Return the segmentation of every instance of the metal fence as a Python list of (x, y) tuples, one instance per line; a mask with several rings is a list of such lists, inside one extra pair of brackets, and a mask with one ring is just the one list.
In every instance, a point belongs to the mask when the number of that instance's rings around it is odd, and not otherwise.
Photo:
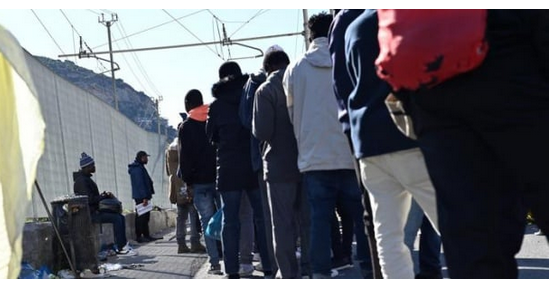
[[(73, 172), (78, 171), (81, 153), (85, 152), (94, 158), (97, 171), (93, 177), (101, 191), (112, 191), (123, 203), (124, 208), (133, 210), (134, 203), (131, 197), (131, 184), (127, 166), (134, 160), (136, 152), (143, 150), (150, 154), (149, 161), (146, 167), (154, 183), (156, 193), (153, 197), (152, 203), (163, 208), (171, 207), (168, 197), (164, 150), (167, 146), (166, 137), (153, 133), (147, 132), (106, 103), (87, 91), (83, 90), (57, 75), (26, 52), (28, 66), (31, 72), (46, 125), (45, 140), (45, 152), (38, 164), (37, 179), (48, 202), (60, 196), (73, 194)], [(43, 217), (47, 215), (35, 191), (33, 191), (32, 205), (26, 216), (32, 218)]]

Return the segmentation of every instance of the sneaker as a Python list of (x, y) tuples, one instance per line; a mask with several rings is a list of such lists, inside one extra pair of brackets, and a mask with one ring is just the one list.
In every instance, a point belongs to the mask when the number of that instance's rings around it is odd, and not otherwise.
[(186, 244), (180, 244), (182, 245), (178, 245), (178, 249), (177, 253), (180, 254), (187, 253), (191, 252), (191, 251)]
[(263, 272), (263, 268), (261, 263), (258, 263), (258, 264), (254, 266), (254, 269), (258, 271)]
[(128, 242), (122, 249), (116, 251), (117, 254), (132, 256), (133, 255), (137, 255), (137, 254), (134, 250), (130, 245)]
[(538, 231), (534, 233), (534, 235), (539, 236), (544, 236), (545, 235), (540, 228)]
[(251, 264), (240, 264), (240, 267), (239, 272), (238, 272), (241, 277), (245, 277), (250, 276), (253, 274), (254, 270), (254, 266)]
[(202, 244), (198, 243), (198, 244), (191, 245), (190, 252), (193, 253), (206, 253), (206, 249)]
[(212, 264), (210, 267), (210, 268), (207, 273), (211, 275), (222, 275), (221, 268), (220, 264)]
[(339, 272), (337, 270), (333, 269), (331, 271), (330, 277), (333, 278), (338, 276), (339, 274)]
[(335, 270), (340, 270), (353, 267), (353, 264), (351, 260), (347, 257), (342, 257), (344, 258), (336, 259), (332, 259), (332, 269)]

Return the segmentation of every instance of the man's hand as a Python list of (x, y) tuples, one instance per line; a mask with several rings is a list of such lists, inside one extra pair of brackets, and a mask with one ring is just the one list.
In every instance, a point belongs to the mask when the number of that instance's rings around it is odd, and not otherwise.
[(147, 206), (148, 204), (148, 200), (147, 199), (143, 199), (143, 206)]

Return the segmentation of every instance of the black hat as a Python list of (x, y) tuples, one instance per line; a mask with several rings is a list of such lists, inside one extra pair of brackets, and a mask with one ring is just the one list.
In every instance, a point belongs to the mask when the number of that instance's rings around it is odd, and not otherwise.
[(140, 160), (142, 157), (147, 156), (151, 156), (149, 155), (144, 151), (139, 151), (136, 155), (136, 160)]
[(238, 76), (242, 75), (241, 69), (237, 63), (232, 61), (227, 61), (222, 64), (219, 69), (219, 79), (226, 78), (224, 77), (231, 76)]

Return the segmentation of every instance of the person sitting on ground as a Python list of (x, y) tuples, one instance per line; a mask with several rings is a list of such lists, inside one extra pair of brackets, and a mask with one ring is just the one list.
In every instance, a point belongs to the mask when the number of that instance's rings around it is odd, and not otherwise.
[(127, 254), (133, 250), (127, 241), (126, 236), (126, 230), (125, 217), (119, 213), (99, 211), (99, 204), (102, 199), (108, 198), (112, 198), (115, 196), (110, 192), (105, 192), (104, 194), (100, 194), (96, 183), (91, 179), (92, 175), (96, 170), (94, 159), (84, 152), (81, 155), (80, 164), (81, 170), (73, 174), (74, 178), (74, 185), (73, 190), (76, 195), (83, 195), (88, 196), (88, 200), (92, 223), (112, 223), (113, 225), (115, 243), (116, 245), (115, 250), (117, 254)]

